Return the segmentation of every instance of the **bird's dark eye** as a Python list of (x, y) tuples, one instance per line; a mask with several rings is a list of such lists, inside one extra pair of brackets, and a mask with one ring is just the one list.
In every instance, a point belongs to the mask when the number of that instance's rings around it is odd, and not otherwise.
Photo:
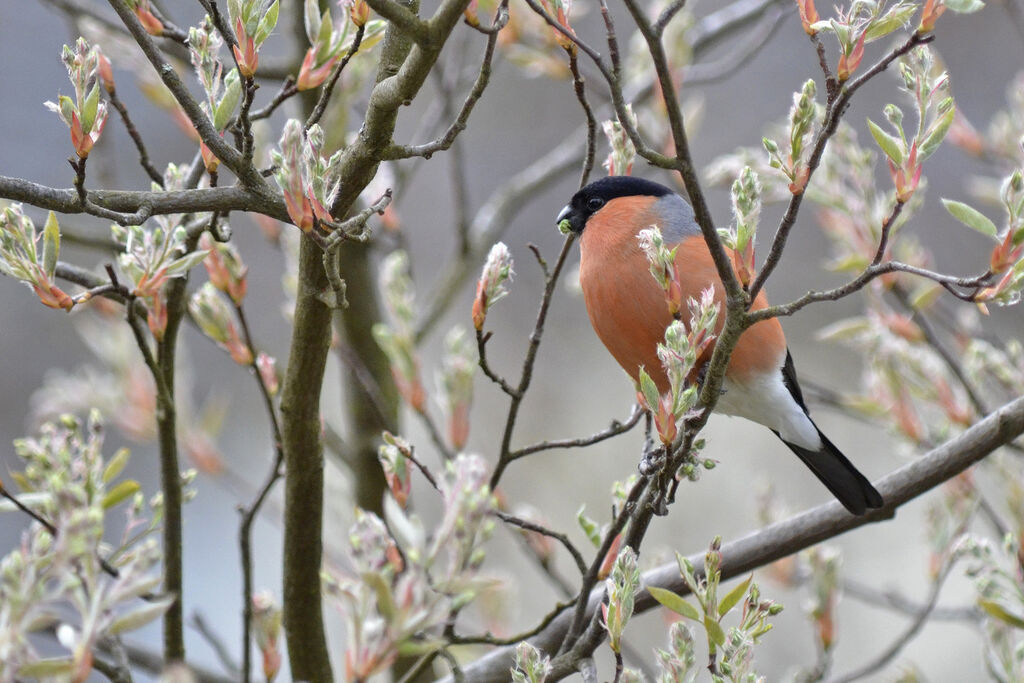
[(593, 197), (587, 200), (586, 204), (586, 208), (592, 212), (596, 211), (602, 207), (605, 203), (605, 199), (598, 197)]

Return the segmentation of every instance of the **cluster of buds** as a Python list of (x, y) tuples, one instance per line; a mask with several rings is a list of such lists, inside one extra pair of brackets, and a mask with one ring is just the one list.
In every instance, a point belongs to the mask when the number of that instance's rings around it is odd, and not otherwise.
[(241, 365), (250, 366), (254, 361), (253, 351), (241, 335), (234, 314), (224, 296), (211, 282), (207, 282), (192, 295), (188, 305), (190, 314), (203, 333), (229, 353), (233, 361)]
[(147, 33), (154, 36), (159, 37), (163, 35), (164, 29), (164, 23), (150, 10), (150, 0), (126, 0), (126, 3), (135, 14), (137, 18)]
[(483, 545), (493, 532), (495, 524), (492, 514), (498, 503), (489, 486), (489, 470), (484, 460), (476, 455), (460, 454), (452, 460), (447, 462), (444, 475), (438, 483), (444, 505), (444, 513), (428, 555), (436, 560), (443, 555), (448, 559), (447, 569), (442, 572), (450, 578), (437, 581), (438, 590), (444, 590), (446, 586), (457, 587), (463, 573), (477, 571), (482, 564), (485, 556)]
[[(758, 586), (752, 583), (752, 575), (719, 598), (722, 556), (720, 550), (721, 538), (716, 536), (705, 555), (703, 577), (698, 577), (692, 562), (677, 553), (677, 562), (684, 582), (698, 602), (698, 608), (669, 590), (648, 587), (649, 592), (661, 604), (672, 611), (703, 626), (706, 632), (710, 658), (714, 667), (718, 649), (722, 649), (721, 671), (731, 680), (756, 680), (751, 671), (753, 647), (761, 636), (771, 630), (768, 618), (782, 612), (782, 606), (770, 600), (762, 600)], [(692, 666), (692, 645), (685, 634), (678, 633), (680, 657), (673, 659), (673, 669)], [(720, 623), (736, 606), (742, 604), (739, 626), (730, 628), (728, 636)]]
[(241, 306), (247, 291), (247, 268), (237, 250), (232, 244), (220, 242), (213, 239), (209, 232), (204, 232), (199, 243), (200, 248), (207, 251), (207, 255), (203, 262), (208, 274), (210, 283), (219, 290), (229, 296), (235, 306)]
[[(34, 222), (23, 213), (21, 204), (0, 205), (0, 273), (16, 278), (32, 288), (43, 304), (52, 308), (59, 308), (70, 311), (76, 302), (55, 284), (55, 273), (60, 247), (60, 231), (56, 215), (51, 211), (42, 232), (37, 234)], [(41, 239), (42, 243), (41, 252), (38, 243)]]
[(920, 182), (923, 162), (939, 147), (953, 123), (956, 113), (954, 102), (950, 95), (948, 74), (940, 70), (927, 46), (921, 46), (900, 61), (900, 73), (904, 88), (911, 97), (917, 112), (918, 126), (913, 135), (908, 137), (903, 125), (903, 111), (893, 104), (885, 106), (884, 113), (895, 134), (888, 133), (869, 119), (868, 123), (870, 132), (886, 157), (895, 188), (897, 202), (906, 203), (912, 197)]
[(739, 281), (746, 289), (752, 282), (756, 273), (754, 264), (755, 254), (755, 246), (754, 241), (762, 203), (760, 186), (757, 174), (747, 165), (734, 182), (731, 189), (731, 196), (734, 225), (727, 229), (719, 229), (719, 234), (724, 245), (734, 251), (734, 266)]
[[(212, 121), (215, 129), (222, 135), (230, 122), (241, 98), (242, 85), (237, 68), (233, 69), (225, 76), (218, 54), (224, 42), (207, 15), (200, 25), (189, 29), (189, 47), (191, 60), (207, 98), (200, 105)], [(200, 141), (200, 148), (207, 171), (214, 174), (220, 163), (203, 141)]]
[(184, 227), (167, 221), (157, 221), (157, 226), (148, 230), (140, 226), (129, 226), (111, 225), (113, 239), (124, 248), (118, 256), (119, 267), (132, 283), (132, 293), (145, 302), (148, 308), (147, 322), (152, 333), (157, 340), (162, 340), (167, 321), (167, 313), (163, 290), (165, 285), (170, 279), (184, 277), (188, 271), (202, 262), (206, 256), (206, 250), (201, 250), (185, 253), (186, 231)]
[[(553, 16), (557, 23), (573, 36), (575, 36), (575, 32), (569, 22), (568, 16), (571, 11), (572, 5), (572, 0), (541, 0), (541, 3), (547, 12)], [(573, 57), (577, 52), (577, 46), (573, 40), (557, 29), (553, 29), (555, 42), (568, 53)]]
[(633, 549), (627, 546), (617, 556), (610, 575), (605, 582), (607, 602), (602, 604), (602, 624), (609, 636), (609, 645), (616, 654), (621, 653), (622, 636), (626, 625), (633, 613), (635, 596), (640, 586), (640, 574), (637, 556)]
[(498, 242), (492, 246), (486, 260), (480, 277), (478, 281), (472, 309), (472, 318), (474, 327), (478, 332), (482, 330), (490, 307), (507, 294), (506, 282), (510, 282), (514, 274), (511, 254), (504, 243)]
[(340, 188), (340, 169), (341, 151), (336, 152), (326, 160), (321, 153), (324, 143), (324, 132), (316, 123), (304, 133), (301, 123), (294, 119), (288, 119), (279, 142), (279, 149), (272, 152), (271, 157), (276, 168), (275, 178), (283, 193), (289, 216), (294, 224), (307, 234), (312, 230), (317, 221), (333, 222), (330, 208)]
[[(112, 551), (104, 545), (104, 521), (112, 507), (132, 500), (129, 525), (142, 505), (138, 482), (118, 479), (128, 458), (126, 450), (106, 461), (102, 453), (104, 431), (97, 412), (85, 423), (67, 414), (57, 422), (44, 424), (35, 437), (16, 440), (14, 447), (25, 468), (11, 475), (22, 491), (33, 493), (32, 509), (51, 526), (36, 524), (24, 533), (22, 543), (0, 560), (0, 598), (5, 606), (0, 616), (0, 638), (4, 653), (0, 660), (0, 679), (50, 679), (82, 681), (88, 680), (94, 664), (92, 652), (100, 640), (140, 628), (163, 615), (175, 598), (148, 596), (159, 583), (160, 550), (154, 540), (133, 528), (127, 541)], [(64, 653), (42, 657), (36, 651), (29, 636), (53, 628)], [(114, 557), (115, 572), (106, 572), (100, 556)]]
[(683, 620), (672, 622), (668, 634), (669, 646), (667, 650), (656, 649), (655, 653), (658, 667), (662, 675), (657, 679), (661, 681), (684, 681), (691, 680), (690, 673), (696, 662), (695, 643), (692, 630)]
[(760, 638), (772, 629), (773, 625), (768, 621), (769, 617), (779, 614), (784, 607), (771, 600), (761, 599), (760, 588), (755, 584), (750, 584), (748, 591), (743, 600), (739, 624), (730, 628), (719, 667), (722, 674), (732, 680), (741, 681), (760, 680), (753, 669), (754, 648)]
[(420, 366), (414, 331), (415, 292), (409, 273), (408, 257), (403, 250), (395, 250), (386, 257), (381, 267), (380, 284), (390, 324), (378, 323), (373, 327), (372, 333), (378, 344), (388, 357), (393, 378), (403, 399), (418, 413), (426, 411), (426, 392), (420, 377)]
[(900, 1), (888, 6), (883, 2), (876, 0), (864, 0), (852, 3), (848, 11), (838, 10), (835, 19), (820, 20), (813, 0), (797, 0), (801, 22), (804, 30), (808, 35), (813, 36), (820, 32), (834, 33), (839, 44), (840, 54), (835, 76), (840, 83), (848, 81), (862, 61), (866, 44), (884, 37), (905, 26), (917, 9), (917, 3)]
[(995, 284), (980, 291), (975, 299), (984, 312), (986, 302), (1008, 305), (1019, 302), (1024, 284), (1024, 177), (1020, 168), (1004, 180), (1000, 196), (1007, 215), (1007, 225), (1001, 233), (997, 233), (994, 224), (977, 211), (963, 204), (959, 205), (960, 212), (953, 212), (950, 204), (958, 204), (946, 201), (947, 208), (964, 223), (992, 237), (997, 242), (990, 255), (989, 272), (994, 276), (1000, 276)]
[(639, 373), (640, 396), (654, 416), (655, 424), (660, 439), (664, 445), (669, 446), (674, 442), (678, 433), (678, 422), (690, 414), (699, 401), (699, 388), (696, 384), (694, 374), (697, 365), (714, 340), (718, 311), (712, 287), (703, 291), (699, 302), (690, 298), (688, 302), (690, 315), (689, 326), (679, 320), (673, 321), (665, 331), (665, 343), (657, 345), (657, 353), (669, 383), (669, 390), (662, 394), (654, 381), (642, 367)]
[(477, 352), (474, 344), (462, 326), (454, 326), (444, 338), (445, 353), (437, 380), (441, 402), (447, 418), (448, 436), (449, 442), (455, 450), (460, 450), (465, 446), (469, 432), (469, 414), (472, 403), (473, 391), (473, 382), (477, 367)]
[(522, 641), (515, 648), (513, 666), (510, 670), (511, 680), (515, 683), (543, 683), (551, 672), (552, 668), (549, 656), (541, 654), (538, 649), (526, 641)]
[[(616, 119), (604, 121), (602, 125), (603, 130), (609, 142), (611, 150), (603, 165), (607, 169), (609, 176), (630, 175), (636, 154), (635, 146), (629, 136), (620, 120)], [(630, 125), (635, 128), (637, 124), (637, 119), (630, 104), (625, 106)]]
[(985, 614), (985, 627), (984, 632), (986, 656), (986, 662), (993, 676), (1005, 680), (1017, 680), (1024, 672), (1024, 644), (1020, 633), (1024, 626), (1024, 599), (1020, 590), (1020, 567), (1017, 562), (1021, 549), (1012, 534), (1008, 534), (1000, 547), (987, 539), (971, 534), (960, 538), (954, 549), (954, 559), (966, 559), (969, 563), (966, 575), (973, 581), (977, 599), (977, 604)]
[(779, 170), (789, 179), (789, 191), (796, 196), (804, 192), (809, 176), (809, 171), (804, 158), (806, 145), (814, 129), (814, 123), (818, 115), (818, 109), (815, 98), (816, 92), (815, 81), (808, 79), (799, 93), (794, 93), (788, 124), (789, 138), (788, 150), (784, 155), (778, 143), (767, 137), (763, 138), (762, 143), (769, 156), (769, 166)]
[(401, 437), (386, 431), (382, 435), (383, 442), (378, 449), (378, 459), (382, 467), (386, 481), (394, 499), (402, 508), (406, 507), (411, 489), (411, 477), (410, 458), (412, 454), (412, 445)]
[(98, 46), (92, 46), (83, 38), (78, 38), (74, 48), (64, 45), (62, 57), (75, 91), (75, 100), (63, 95), (59, 96), (57, 104), (48, 100), (45, 104), (48, 108), (57, 113), (63, 122), (69, 126), (72, 144), (79, 158), (86, 159), (102, 133), (107, 119), (107, 104), (100, 100), (100, 80), (99, 75), (101, 54)]
[(263, 591), (252, 595), (253, 637), (261, 653), (264, 676), (268, 682), (272, 682), (280, 670), (282, 662), (282, 655), (278, 645), (281, 633), (282, 619), (282, 609), (270, 591)]
[(371, 513), (357, 511), (357, 519), (349, 534), (350, 557), (355, 578), (324, 577), (327, 595), (339, 602), (348, 625), (345, 667), (347, 680), (364, 680), (388, 667), (403, 649), (412, 644), (423, 645), (424, 637), (445, 624), (453, 609), (458, 609), (474, 599), (489, 581), (477, 575), (484, 556), (482, 545), (493, 531), (495, 500), (486, 483), (488, 473), (484, 461), (476, 456), (459, 455), (447, 464), (445, 474), (437, 481), (445, 509), (439, 527), (429, 535), (420, 520), (397, 506), (387, 506), (388, 525)]
[(307, 51), (302, 63), (296, 85), (300, 91), (316, 88), (323, 84), (342, 57), (351, 47), (355, 35), (351, 33), (351, 28), (364, 29), (364, 35), (360, 43), (360, 49), (369, 48), (383, 33), (384, 21), (369, 21), (369, 9), (364, 0), (350, 0), (342, 3), (343, 10), (347, 8), (336, 25), (333, 21), (329, 7), (320, 13), (320, 4), (315, 0), (304, 0), (304, 23), (307, 37), (311, 46)]
[(279, 0), (239, 0), (228, 0), (228, 11), (236, 36), (237, 44), (233, 46), (234, 55), (240, 72), (243, 77), (249, 79), (253, 78), (258, 66), (258, 52), (261, 46), (274, 30), (277, 22), (279, 10)]
[(641, 230), (637, 237), (639, 245), (647, 259), (651, 273), (663, 291), (669, 312), (674, 319), (679, 319), (683, 308), (683, 295), (675, 259), (677, 247), (669, 248), (665, 243), (659, 227), (652, 225), (651, 227)]

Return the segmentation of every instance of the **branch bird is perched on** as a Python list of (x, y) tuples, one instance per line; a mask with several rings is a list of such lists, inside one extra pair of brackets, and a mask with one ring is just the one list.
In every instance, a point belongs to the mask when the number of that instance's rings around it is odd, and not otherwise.
[[(667, 245), (678, 245), (675, 257), (683, 298), (700, 299), (702, 290), (713, 284), (717, 302), (724, 311), (723, 286), (691, 207), (682, 197), (663, 185), (629, 176), (608, 176), (579, 190), (557, 218), (557, 222), (567, 221), (572, 231), (580, 235), (581, 264), (580, 281), (586, 306), (594, 330), (616, 360), (635, 381), (642, 366), (664, 394), (670, 385), (655, 350), (672, 320), (662, 289), (651, 275), (645, 255), (638, 242), (638, 232), (653, 225), (658, 226)], [(879, 492), (819, 430), (808, 414), (781, 326), (776, 318), (759, 322), (743, 332), (731, 356), (716, 410), (727, 415), (744, 417), (770, 428), (811, 470), (849, 511), (858, 515), (884, 504)], [(755, 298), (752, 311), (768, 306), (763, 292)], [(707, 350), (703, 361), (709, 360), (713, 346)]]

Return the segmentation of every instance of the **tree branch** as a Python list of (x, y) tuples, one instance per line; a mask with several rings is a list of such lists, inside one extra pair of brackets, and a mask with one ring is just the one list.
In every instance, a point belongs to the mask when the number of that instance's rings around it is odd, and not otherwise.
[[(880, 480), (876, 485), (886, 502), (885, 507), (865, 516), (852, 516), (836, 501), (832, 501), (723, 545), (722, 579), (726, 580), (758, 568), (810, 546), (861, 526), (891, 518), (902, 505), (955, 476), (997, 449), (1024, 433), (1024, 397), (1009, 403), (954, 438)], [(465, 680), (475, 683), (507, 680), (514, 648), (509, 647), (499, 649), (464, 667)], [(684, 594), (688, 591), (680, 576), (676, 563), (644, 573), (643, 583)], [(569, 615), (561, 615), (531, 642), (544, 652), (554, 653), (569, 627)], [(560, 657), (554, 661), (555, 668), (548, 680), (559, 680), (575, 670), (569, 659)], [(647, 592), (636, 597), (636, 612), (646, 611), (658, 605)], [(603, 588), (590, 593), (588, 611), (593, 612), (603, 598)], [(697, 567), (702, 566), (703, 551), (690, 558)]]

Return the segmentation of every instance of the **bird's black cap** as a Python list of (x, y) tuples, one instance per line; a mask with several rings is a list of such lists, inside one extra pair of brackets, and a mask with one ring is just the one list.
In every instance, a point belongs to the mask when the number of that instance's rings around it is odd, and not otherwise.
[(610, 200), (621, 197), (634, 196), (647, 196), (660, 197), (673, 194), (673, 190), (656, 182), (630, 176), (608, 176), (593, 182), (577, 191), (569, 203), (558, 215), (556, 224), (568, 219), (570, 228), (573, 232), (581, 233), (589, 217)]

